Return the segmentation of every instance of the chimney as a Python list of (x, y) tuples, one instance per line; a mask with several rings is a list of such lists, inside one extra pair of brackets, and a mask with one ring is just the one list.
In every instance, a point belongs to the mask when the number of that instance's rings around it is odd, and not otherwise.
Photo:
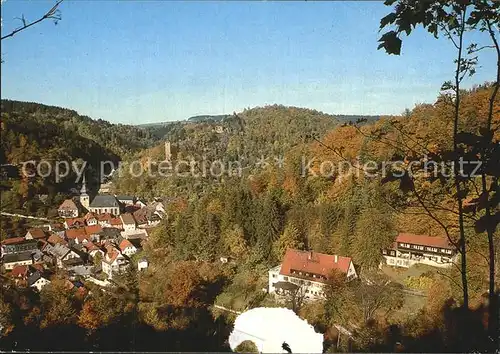
[(337, 263), (338, 263), (338, 256), (336, 255), (334, 255), (334, 262)]
[(308, 260), (312, 260), (313, 256), (313, 251), (309, 251), (308, 258)]

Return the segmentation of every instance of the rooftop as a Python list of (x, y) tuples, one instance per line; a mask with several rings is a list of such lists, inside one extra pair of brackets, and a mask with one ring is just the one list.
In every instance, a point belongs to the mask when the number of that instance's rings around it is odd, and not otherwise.
[(9, 238), (2, 240), (1, 244), (4, 245), (20, 244), (26, 242), (26, 241), (29, 242), (23, 237), (15, 237), (13, 238)]
[(63, 202), (59, 207), (58, 209), (61, 210), (77, 210), (78, 212), (78, 208), (75, 202), (71, 199), (67, 199), (63, 201)]
[(116, 199), (121, 200), (128, 200), (132, 201), (136, 198), (132, 196), (121, 195), (117, 195), (116, 198)]
[(123, 222), (123, 224), (129, 225), (130, 224), (135, 225), (135, 220), (132, 214), (128, 213), (125, 213), (120, 216)]
[(8, 263), (26, 261), (31, 260), (31, 251), (27, 252), (26, 252), (11, 254), (5, 254), (3, 257), (3, 263)]
[(43, 229), (39, 228), (30, 228), (29, 230), (28, 228), (27, 235), (28, 233), (34, 238), (32, 239), (46, 238), (47, 236), (47, 234)]
[(85, 218), (81, 217), (83, 218), (69, 218), (65, 220), (66, 223), (69, 229), (69, 227), (78, 226), (84, 226), (85, 224)]
[(423, 235), (418, 235), (405, 233), (401, 233), (396, 237), (396, 242), (401, 243), (406, 243), (424, 246), (439, 247), (439, 248), (454, 249), (454, 248), (446, 237), (431, 236)]
[(114, 196), (110, 195), (97, 195), (93, 200), (91, 204), (90, 205), (91, 208), (96, 208), (115, 207), (119, 207), (119, 205), (118, 201)]
[(325, 278), (328, 278), (333, 270), (336, 269), (344, 273), (348, 271), (351, 261), (350, 257), (337, 256), (309, 251), (303, 251), (292, 249), (287, 249), (283, 262), (281, 266), (280, 274), (287, 275), (296, 276), (296, 274), (292, 274), (292, 271), (307, 273), (321, 276)]

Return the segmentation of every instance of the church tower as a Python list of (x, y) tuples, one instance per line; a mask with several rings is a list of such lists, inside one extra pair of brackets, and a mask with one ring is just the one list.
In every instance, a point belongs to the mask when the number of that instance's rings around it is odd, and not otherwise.
[(87, 193), (86, 186), (85, 173), (83, 176), (82, 186), (80, 191), (80, 195), (79, 199), (82, 206), (87, 210), (89, 210), (90, 198), (88, 194)]
[(170, 161), (172, 156), (171, 149), (171, 145), (170, 141), (166, 141), (165, 144), (165, 161)]

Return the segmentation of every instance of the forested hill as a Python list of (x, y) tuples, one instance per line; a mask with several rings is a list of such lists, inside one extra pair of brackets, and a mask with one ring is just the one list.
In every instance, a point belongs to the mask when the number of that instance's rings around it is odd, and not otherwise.
[[(52, 166), (56, 165), (55, 161), (71, 163), (78, 161), (87, 161), (87, 172), (87, 182), (95, 188), (101, 161), (112, 161), (116, 164), (128, 155), (153, 145), (156, 140), (148, 132), (133, 126), (117, 125), (101, 120), (96, 120), (83, 116), (72, 110), (33, 103), (5, 100), (1, 101), (1, 131), (0, 164), (12, 164), (19, 165), (27, 161), (48, 161)], [(7, 211), (21, 211), (26, 213), (44, 215), (50, 205), (57, 205), (74, 186), (76, 176), (74, 171), (59, 181), (55, 180), (55, 173), (53, 168), (50, 178), (35, 177), (29, 180), (7, 179), (0, 184), (3, 209)], [(37, 204), (35, 196), (39, 194), (47, 194), (49, 198), (46, 204)], [(60, 172), (65, 174), (65, 168)]]
[[(313, 142), (315, 138), (320, 138), (336, 127), (349, 120), (355, 121), (360, 118), (368, 118), (372, 120), (378, 117), (344, 116), (335, 116), (314, 110), (280, 105), (257, 107), (227, 116), (222, 120), (217, 121), (209, 120), (198, 122), (188, 121), (172, 122), (160, 127), (143, 127), (161, 139), (170, 140), (175, 151), (174, 156), (178, 159), (194, 159), (198, 161), (239, 161), (247, 174), (252, 174), (258, 160), (262, 158), (269, 162), (274, 161), (287, 154), (293, 149), (300, 149)], [(137, 179), (125, 177), (116, 182), (116, 188), (124, 193), (131, 193), (147, 197), (172, 193), (198, 193), (194, 186), (211, 182), (207, 179), (192, 181), (186, 178), (179, 182), (174, 179), (143, 181), (138, 183)], [(155, 148), (146, 150), (134, 157), (145, 161), (149, 158), (155, 161), (161, 161), (165, 158), (163, 144), (158, 144)]]
[[(135, 152), (148, 147), (155, 143), (157, 139), (149, 132), (131, 125), (115, 124), (99, 119), (95, 120), (89, 117), (80, 115), (73, 110), (53, 106), (49, 106), (37, 103), (8, 100), (1, 100), (2, 123), (12, 127), (8, 130), (18, 135), (26, 135), (29, 143), (40, 144), (39, 138), (43, 138), (39, 135), (44, 133), (48, 145), (52, 145), (51, 148), (71, 149), (73, 144), (76, 149), (80, 148), (83, 156), (86, 150), (96, 152), (96, 149), (103, 149), (103, 154), (113, 154), (119, 157), (131, 152)], [(3, 146), (12, 147), (16, 145), (4, 144)], [(5, 155), (1, 155), (4, 160)]]
[(193, 116), (189, 118), (188, 117), (188, 121), (192, 122), (196, 122), (215, 121), (222, 121), (230, 116), (228, 115), (199, 115), (197, 116)]
[[(208, 147), (208, 143), (214, 143), (213, 147), (230, 155), (238, 154), (247, 157), (270, 153), (282, 153), (291, 147), (311, 141), (313, 136), (320, 136), (341, 123), (365, 118), (369, 121), (377, 120), (379, 116), (357, 116), (331, 115), (318, 111), (305, 108), (291, 107), (280, 105), (267, 106), (251, 108), (231, 115), (209, 116), (200, 116), (192, 117), (185, 121), (165, 123), (154, 126), (143, 127), (156, 137), (167, 139), (184, 146), (191, 154)], [(223, 134), (214, 132), (216, 127), (225, 129)]]

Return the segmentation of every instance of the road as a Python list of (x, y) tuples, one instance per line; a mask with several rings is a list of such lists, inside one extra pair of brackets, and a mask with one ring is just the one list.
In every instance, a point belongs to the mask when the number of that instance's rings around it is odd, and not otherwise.
[(28, 215), (16, 214), (5, 212), (0, 212), (1, 215), (6, 216), (22, 218), (28, 219), (39, 220), (49, 222), (53, 222), (53, 220), (50, 220), (46, 218), (30, 216)]
[(241, 312), (230, 309), (223, 306), (217, 305), (214, 304), (213, 307), (218, 309), (233, 313), (238, 315), (242, 313)]

